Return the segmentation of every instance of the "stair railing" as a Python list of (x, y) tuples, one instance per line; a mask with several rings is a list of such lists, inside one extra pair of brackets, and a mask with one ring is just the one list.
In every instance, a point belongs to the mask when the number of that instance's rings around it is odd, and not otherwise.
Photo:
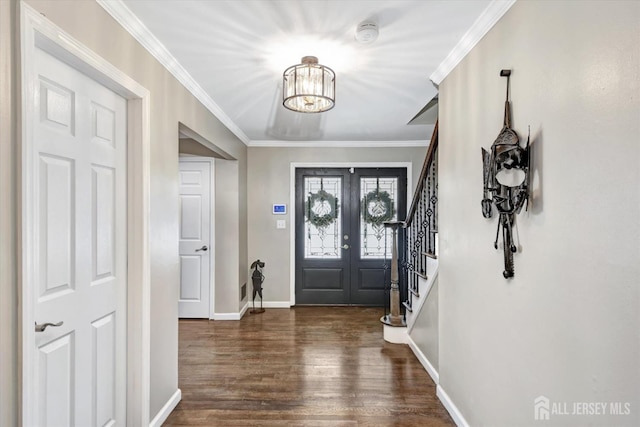
[(401, 285), (401, 294), (407, 298), (403, 302), (404, 307), (407, 312), (412, 312), (414, 297), (419, 297), (419, 278), (427, 279), (427, 258), (437, 258), (437, 217), (438, 163), (437, 159), (438, 139), (438, 123), (436, 123), (425, 160), (406, 220), (403, 225), (405, 230), (404, 237), (405, 250), (403, 251), (404, 259), (400, 262), (403, 270)]

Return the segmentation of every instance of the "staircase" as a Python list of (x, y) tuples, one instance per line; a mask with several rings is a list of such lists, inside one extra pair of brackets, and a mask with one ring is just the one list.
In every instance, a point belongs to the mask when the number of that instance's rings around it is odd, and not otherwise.
[[(389, 342), (398, 343), (409, 343), (408, 335), (437, 277), (438, 267), (437, 255), (438, 251), (437, 228), (437, 192), (438, 186), (437, 171), (438, 127), (436, 123), (421, 173), (405, 222), (387, 223), (388, 227), (392, 228), (394, 240), (391, 269), (390, 312), (381, 318), (384, 328), (384, 339)], [(399, 241), (395, 245), (396, 233)], [(401, 307), (399, 302), (402, 297)]]

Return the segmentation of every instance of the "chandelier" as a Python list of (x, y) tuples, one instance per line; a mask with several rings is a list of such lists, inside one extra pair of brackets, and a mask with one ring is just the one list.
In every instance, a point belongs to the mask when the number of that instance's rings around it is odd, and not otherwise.
[(301, 64), (295, 65), (286, 69), (283, 74), (283, 104), (287, 109), (298, 112), (309, 113), (317, 113), (327, 111), (333, 108), (335, 104), (335, 75), (334, 71), (325, 66), (318, 64), (318, 59), (313, 56), (306, 56), (301, 59)]

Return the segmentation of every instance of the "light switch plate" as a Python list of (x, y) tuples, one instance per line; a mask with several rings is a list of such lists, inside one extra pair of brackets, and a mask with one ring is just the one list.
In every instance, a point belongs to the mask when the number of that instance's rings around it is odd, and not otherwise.
[(277, 220), (276, 223), (276, 228), (279, 229), (285, 229), (286, 227), (286, 221), (284, 220)]

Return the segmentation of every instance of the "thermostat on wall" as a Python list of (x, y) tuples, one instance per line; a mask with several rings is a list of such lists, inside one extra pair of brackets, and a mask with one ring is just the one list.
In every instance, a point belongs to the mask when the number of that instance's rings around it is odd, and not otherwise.
[(286, 210), (286, 204), (273, 204), (272, 214), (277, 215), (284, 215), (287, 213)]

